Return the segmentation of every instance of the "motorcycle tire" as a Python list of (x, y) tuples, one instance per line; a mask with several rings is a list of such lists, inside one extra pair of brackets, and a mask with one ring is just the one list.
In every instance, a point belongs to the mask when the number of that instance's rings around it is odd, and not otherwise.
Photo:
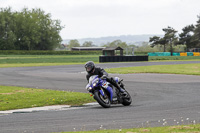
[(94, 94), (94, 98), (101, 106), (105, 108), (109, 108), (111, 106), (111, 102), (108, 96), (105, 96), (106, 98), (103, 97), (99, 91), (95, 91)]
[(127, 95), (124, 97), (123, 98), (123, 102), (121, 103), (125, 106), (129, 106), (132, 102), (132, 99), (129, 93), (125, 90), (125, 92), (123, 92)]

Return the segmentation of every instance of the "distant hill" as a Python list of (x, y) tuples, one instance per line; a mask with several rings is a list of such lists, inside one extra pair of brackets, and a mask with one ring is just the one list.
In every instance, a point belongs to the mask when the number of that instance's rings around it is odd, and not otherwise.
[[(129, 35), (113, 36), (104, 37), (96, 38), (87, 38), (77, 39), (81, 45), (86, 41), (92, 41), (94, 45), (100, 46), (105, 44), (109, 42), (111, 42), (115, 40), (120, 40), (127, 43), (128, 44), (133, 44), (138, 45), (142, 43), (143, 42), (149, 42), (149, 38), (155, 36), (163, 37), (163, 35), (159, 35), (149, 34), (147, 35)], [(65, 41), (64, 39), (62, 43), (66, 44), (71, 40), (73, 39), (66, 39)]]

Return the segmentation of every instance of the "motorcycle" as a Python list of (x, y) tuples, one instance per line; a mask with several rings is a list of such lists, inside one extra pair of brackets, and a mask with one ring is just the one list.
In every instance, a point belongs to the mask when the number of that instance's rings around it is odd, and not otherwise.
[(89, 82), (86, 86), (86, 89), (91, 93), (93, 97), (101, 106), (105, 108), (109, 108), (111, 105), (112, 104), (121, 104), (125, 106), (129, 106), (131, 104), (132, 100), (132, 99), (129, 93), (125, 90), (124, 86), (123, 82), (122, 84), (123, 78), (121, 81), (118, 76), (114, 78), (115, 82), (119, 84), (120, 87), (124, 89), (124, 92), (122, 93), (116, 88), (111, 84), (104, 79), (99, 78), (99, 76), (98, 75), (94, 75), (89, 78)]

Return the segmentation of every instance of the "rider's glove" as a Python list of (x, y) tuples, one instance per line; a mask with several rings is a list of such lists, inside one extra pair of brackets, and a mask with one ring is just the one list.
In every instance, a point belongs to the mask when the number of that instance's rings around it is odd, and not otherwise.
[(108, 76), (104, 75), (100, 78), (102, 79), (106, 79), (107, 77)]

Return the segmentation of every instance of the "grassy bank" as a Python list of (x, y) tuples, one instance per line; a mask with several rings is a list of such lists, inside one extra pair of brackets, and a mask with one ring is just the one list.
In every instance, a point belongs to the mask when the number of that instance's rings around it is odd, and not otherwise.
[[(91, 131), (78, 131), (75, 133), (150, 133), (148, 132), (153, 133), (200, 133), (200, 124), (197, 124), (193, 125), (189, 125), (173, 126), (156, 127), (148, 128), (141, 128), (125, 129), (109, 130), (105, 130), (102, 126), (102, 129), (101, 130)], [(74, 133), (74, 131), (72, 132), (62, 132), (65, 133)]]
[(107, 72), (110, 73), (128, 74), (135, 73), (160, 73), (177, 74), (194, 75), (200, 75), (200, 64), (180, 64), (178, 65), (164, 65), (148, 66), (131, 67), (116, 68), (106, 69)]
[(26, 108), (36, 107), (52, 105), (81, 105), (85, 103), (93, 102), (94, 100), (93, 98), (88, 95), (90, 94), (84, 93), (73, 92), (63, 91), (58, 91), (43, 89), (38, 89), (28, 88), (9, 86), (0, 86), (0, 111), (7, 110), (17, 109)]

